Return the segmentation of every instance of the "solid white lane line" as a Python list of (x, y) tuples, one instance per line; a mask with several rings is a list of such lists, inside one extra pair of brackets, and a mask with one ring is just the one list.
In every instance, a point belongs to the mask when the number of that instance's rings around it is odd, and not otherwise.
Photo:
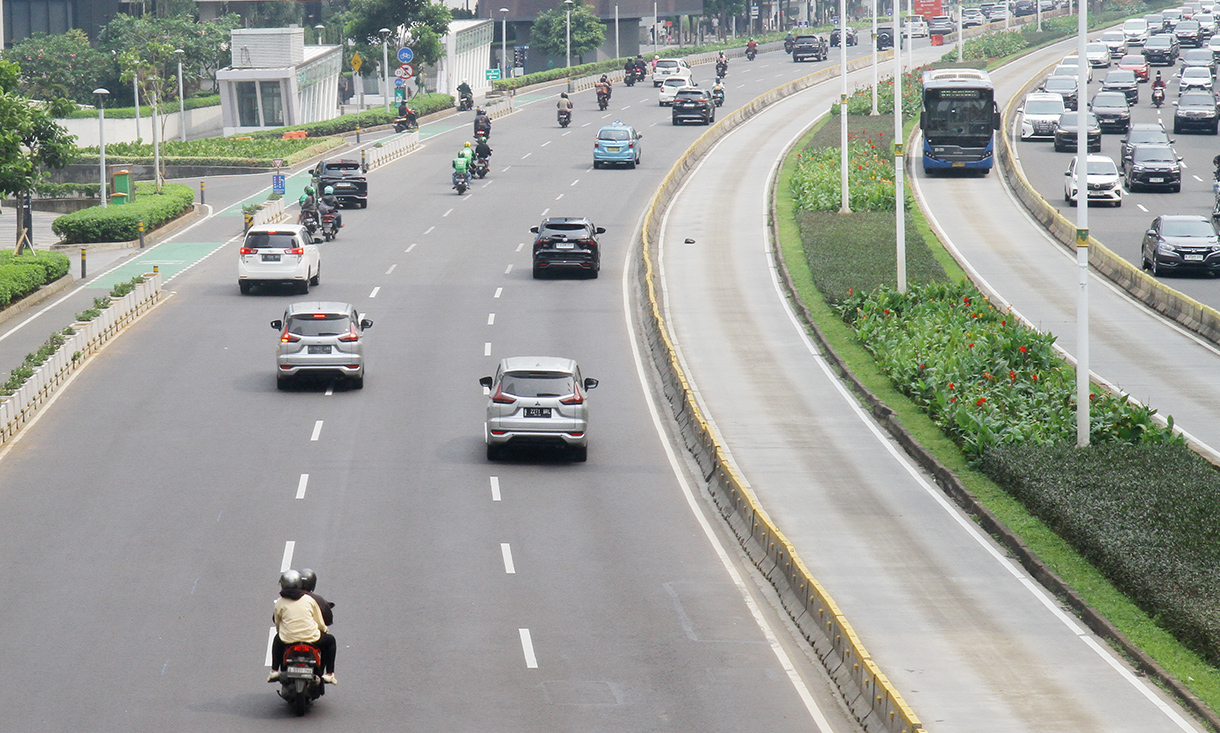
[(487, 324), (488, 326), (494, 325), (495, 315), (495, 313), (490, 313), (488, 317)]
[(526, 244), (523, 242), (519, 243), (515, 251), (520, 252)]
[(500, 544), (506, 574), (515, 574), (515, 568), (509, 543), (502, 543)]
[(285, 547), (282, 559), (281, 568), (281, 574), (291, 568), (293, 555), (295, 547), (295, 541), (287, 541)]
[(526, 153), (523, 157), (522, 155), (522, 160), (523, 160), (531, 156), (532, 154), (532, 152), (528, 153)]
[(513, 266), (512, 264), (509, 264), (506, 269), (505, 272), (506, 275), (512, 272)]
[(276, 628), (274, 625), (270, 627), (265, 659), (265, 666), (269, 668), (272, 664), (272, 656), (271, 652), (274, 639), (276, 635)]
[(484, 347), (484, 356), (491, 356), (491, 342), (485, 342)]
[(304, 498), (309, 477), (309, 474), (301, 474), (299, 480), (295, 498), (299, 500)]
[(570, 185), (570, 187), (573, 187), (578, 184), (580, 179), (575, 179)]
[(502, 293), (503, 289), (502, 287), (498, 287), (495, 291), (493, 298), (498, 299), (500, 298)]
[(527, 668), (534, 669), (538, 667), (537, 660), (534, 651), (530, 630), (526, 628), (520, 628), (519, 632)]
[(369, 298), (375, 298), (378, 293), (380, 289), (380, 286), (376, 286), (371, 292), (369, 296)]
[(318, 441), (323, 424), (323, 420), (316, 420), (311, 436), (310, 440), (311, 442)]
[(417, 243), (413, 243), (404, 251), (407, 253), (411, 252), (417, 245)]
[(424, 235), (430, 234), (435, 228), (435, 226), (430, 226), (424, 233)]
[(385, 274), (388, 275), (392, 274), (392, 272), (396, 269), (397, 265), (398, 264), (393, 264), (395, 265), (391, 265), (389, 269), (387, 270)]
[(499, 480), (497, 476), (491, 476), (490, 481), (492, 500), (497, 502), (501, 501), (501, 497)]
[(563, 193), (562, 193), (558, 195), (555, 200), (557, 201), (562, 199), (564, 195)]
[(544, 142), (540, 147), (545, 147), (551, 143), (553, 141), (547, 140), (549, 141)]
[(448, 217), (450, 214), (454, 209), (452, 207), (442, 214), (442, 218)]

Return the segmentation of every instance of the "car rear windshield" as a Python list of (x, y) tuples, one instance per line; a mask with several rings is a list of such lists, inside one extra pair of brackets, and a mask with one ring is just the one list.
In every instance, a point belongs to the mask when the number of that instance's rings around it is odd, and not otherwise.
[(1145, 62), (1144, 56), (1140, 55), (1129, 54), (1120, 58), (1119, 64), (1124, 66), (1129, 65), (1142, 66)]
[(302, 336), (332, 336), (348, 334), (352, 325), (350, 319), (347, 315), (335, 314), (297, 314), (289, 318), (287, 328), (288, 332)]
[(587, 225), (579, 222), (559, 222), (555, 223), (547, 224), (543, 230), (543, 233), (559, 232), (563, 233), (575, 231), (587, 231)]
[(502, 377), (500, 388), (502, 392), (519, 397), (560, 397), (570, 395), (575, 392), (575, 383), (573, 375), (565, 373), (537, 372), (509, 372)]
[(629, 136), (627, 130), (601, 130), (598, 136), (600, 140), (623, 141), (628, 140)]
[(657, 61), (656, 68), (677, 68), (679, 63), (675, 60), (663, 60), (665, 59)]
[(1210, 237), (1216, 233), (1211, 223), (1204, 219), (1170, 219), (1162, 222), (1161, 233), (1166, 236), (1197, 237)]
[(818, 37), (812, 35), (802, 36), (797, 36), (794, 42), (799, 44), (802, 43), (818, 43)]
[(677, 97), (685, 99), (700, 99), (704, 97), (704, 93), (700, 90), (691, 89), (693, 90), (683, 90), (678, 92)]
[(291, 233), (257, 232), (247, 234), (244, 247), (251, 249), (261, 249), (265, 248), (276, 249), (287, 249), (296, 248), (297, 244), (295, 238)]
[(360, 164), (353, 162), (349, 163), (329, 163), (325, 165), (325, 169), (327, 172), (336, 171), (355, 171), (360, 169)]

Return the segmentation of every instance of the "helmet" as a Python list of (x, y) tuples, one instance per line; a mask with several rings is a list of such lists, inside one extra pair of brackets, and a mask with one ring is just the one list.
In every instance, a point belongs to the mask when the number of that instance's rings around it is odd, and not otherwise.
[(467, 140), (464, 144), (464, 147), (467, 148), (471, 147), (471, 143), (468, 141)]
[(324, 194), (327, 195), (332, 195), (334, 192), (333, 187), (328, 185), (324, 189)]
[(304, 190), (307, 195), (312, 195), (316, 192), (315, 191), (314, 187), (310, 185), (311, 186), (306, 186)]
[(313, 591), (316, 587), (317, 580), (316, 575), (312, 569), (305, 568), (299, 571), (300, 581), (300, 587), (306, 591)]
[(477, 138), (477, 142), (482, 143), (480, 144), (485, 143), (487, 142), (487, 138), (484, 136), (480, 136)]
[(607, 75), (603, 74), (600, 79), (601, 82), (605, 82), (609, 80), (608, 79)]
[(561, 98), (568, 98), (568, 96), (566, 92), (561, 92)]
[(280, 585), (283, 590), (302, 588), (302, 577), (300, 572), (290, 569), (281, 573), (280, 580)]
[(659, 60), (659, 54), (654, 55), (654, 57), (655, 60)]
[(468, 82), (468, 80), (464, 78), (462, 81), (463, 84), (467, 84)]

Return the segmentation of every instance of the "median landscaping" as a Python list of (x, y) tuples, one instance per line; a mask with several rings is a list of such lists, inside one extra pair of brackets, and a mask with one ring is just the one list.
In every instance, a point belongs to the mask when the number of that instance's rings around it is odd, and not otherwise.
[(62, 254), (42, 251), (26, 252), (19, 255), (4, 250), (0, 255), (0, 309), (6, 308), (13, 303), (33, 293), (43, 286), (60, 278), (68, 273), (70, 265), (68, 257)]
[[(1220, 547), (1213, 537), (1215, 508), (1220, 501), (1220, 473), (1155, 417), (1156, 410), (1094, 386), (1090, 391), (1090, 449), (1075, 448), (1075, 369), (1054, 350), (1054, 337), (1033, 330), (988, 302), (946, 252), (906, 196), (907, 293), (897, 293), (891, 116), (869, 117), (871, 97), (867, 88), (849, 98), (851, 214), (840, 214), (839, 133), (836, 117), (796, 145), (783, 167), (775, 194), (780, 248), (794, 288), (826, 339), (861, 382), (897, 414), (905, 427), (1055, 573), (1122, 632), (1216, 711), (1220, 706)], [(907, 106), (908, 120), (917, 118), (918, 102)], [(878, 97), (893, 100), (891, 86)]]
[(193, 207), (195, 192), (190, 186), (170, 183), (163, 184), (161, 194), (156, 193), (155, 185), (150, 182), (138, 182), (136, 186), (136, 194), (133, 201), (124, 205), (98, 206), (88, 208), (56, 218), (52, 223), (52, 229), (65, 244), (86, 243), (121, 242), (133, 241), (139, 237), (139, 225), (142, 221), (146, 233), (182, 215)]

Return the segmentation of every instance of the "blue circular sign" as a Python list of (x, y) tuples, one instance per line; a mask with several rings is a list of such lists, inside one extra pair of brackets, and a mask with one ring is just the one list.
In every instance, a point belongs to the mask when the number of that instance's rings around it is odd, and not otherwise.
[(413, 52), (411, 48), (407, 47), (403, 47), (398, 50), (397, 57), (400, 63), (409, 63), (413, 58)]

